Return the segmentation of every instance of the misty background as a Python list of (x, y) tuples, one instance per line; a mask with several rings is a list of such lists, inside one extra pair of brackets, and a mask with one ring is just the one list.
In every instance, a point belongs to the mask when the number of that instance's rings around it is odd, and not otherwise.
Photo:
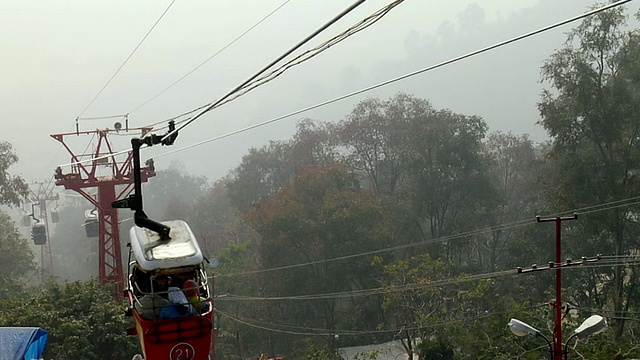
[[(48, 135), (75, 131), (77, 119), (128, 114), (130, 128), (154, 124), (218, 99), (350, 5), (351, 1), (194, 1), (188, 2), (150, 1), (68, 1), (61, 3), (5, 0), (0, 3), (0, 70), (2, 77), (0, 117), (5, 129), (3, 139), (11, 143), (21, 160), (12, 171), (30, 181), (50, 180), (56, 166), (70, 163), (70, 153)], [(429, 100), (435, 107), (484, 118), (492, 131), (527, 133), (536, 142), (546, 141), (546, 133), (536, 123), (539, 116), (535, 105), (544, 86), (540, 81), (540, 66), (562, 44), (574, 23), (456, 63), (250, 131), (180, 151), (175, 150), (229, 133), (494, 44), (586, 12), (596, 1), (414, 1), (403, 2), (377, 23), (309, 61), (287, 71), (284, 75), (231, 103), (206, 114), (185, 128), (172, 148), (155, 147), (143, 150), (142, 158), (154, 157), (159, 170), (168, 168), (175, 159), (182, 163), (188, 173), (205, 176), (212, 182), (226, 175), (252, 147), (261, 147), (271, 140), (287, 139), (294, 133), (296, 122), (307, 117), (321, 121), (337, 121), (344, 118), (356, 103), (369, 97), (388, 98), (401, 91)], [(309, 49), (342, 31), (388, 3), (384, 1), (369, 0), (300, 50)], [(173, 86), (168, 88), (282, 4), (281, 8), (245, 36)], [(80, 131), (111, 127), (121, 118), (77, 121)], [(92, 136), (67, 137), (68, 146), (77, 153), (92, 149)], [(129, 149), (130, 136), (110, 137), (117, 151)], [(97, 97), (98, 93), (139, 43), (140, 47)], [(140, 42), (166, 9), (170, 8), (144, 41)], [(627, 4), (628, 15), (636, 12), (639, 4)]]

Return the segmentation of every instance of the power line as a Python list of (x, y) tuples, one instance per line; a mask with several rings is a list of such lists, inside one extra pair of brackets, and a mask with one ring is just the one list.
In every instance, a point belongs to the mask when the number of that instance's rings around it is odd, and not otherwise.
[(425, 283), (413, 283), (407, 284), (386, 286), (375, 288), (347, 291), (330, 293), (286, 296), (262, 297), (245, 296), (241, 295), (227, 294), (223, 297), (217, 299), (216, 301), (268, 301), (299, 300), (308, 300), (331, 299), (348, 298), (377, 295), (399, 292), (419, 290), (436, 287), (494, 278), (507, 275), (517, 275), (517, 271), (514, 269), (480, 274), (435, 280)]
[(82, 116), (85, 112), (95, 101), (101, 94), (125, 65), (131, 58), (146, 39), (155, 28), (161, 20), (169, 10), (175, 2), (177, 0), (172, 0), (172, 1), (161, 15), (152, 26), (133, 50), (125, 60), (100, 90), (85, 108), (81, 112), (78, 117)]
[[(165, 153), (155, 156), (157, 157), (171, 154), (235, 135), (267, 125), (297, 115), (361, 94), (430, 71), (480, 54), (533, 36), (584, 18), (635, 0), (622, 0), (562, 21), (501, 42), (445, 61), (380, 83), (322, 102), (308, 107), (249, 126), (187, 146)], [(186, 113), (180, 115), (176, 118), (188, 115), (193, 111)]]
[(217, 278), (250, 275), (261, 273), (292, 269), (307, 266), (355, 258), (365, 256), (406, 249), (454, 240), (468, 237), (499, 229), (502, 230), (523, 226), (527, 226), (535, 223), (532, 221), (520, 221), (507, 225), (480, 229), (458, 234), (440, 237), (411, 244), (406, 244), (382, 249), (359, 253), (352, 254), (329, 259), (325, 259), (303, 263), (265, 269), (249, 271), (238, 273), (218, 275), (214, 276)]
[(545, 303), (516, 309), (512, 309), (493, 313), (488, 312), (481, 315), (436, 323), (422, 326), (412, 326), (393, 329), (371, 330), (354, 330), (332, 329), (324, 329), (294, 326), (262, 321), (248, 318), (236, 315), (232, 315), (215, 308), (214, 311), (234, 322), (249, 326), (250, 327), (272, 332), (287, 333), (292, 335), (313, 336), (328, 336), (339, 335), (343, 336), (358, 335), (366, 335), (390, 333), (398, 333), (401, 331), (410, 330), (408, 331), (434, 328), (461, 323), (480, 320), (496, 316), (501, 316), (548, 306), (549, 304)]
[[(151, 98), (135, 108), (128, 113), (132, 113), (138, 110), (164, 93), (181, 81), (183, 80), (201, 67), (210, 61), (225, 50), (238, 41), (274, 14), (283, 7), (288, 4), (292, 0), (287, 0), (284, 2), (275, 9), (261, 19), (230, 42), (197, 66), (175, 81), (170, 85), (166, 88)], [(149, 126), (155, 126), (166, 121), (162, 121), (155, 124)]]
[[(312, 300), (349, 298), (378, 295), (409, 291), (413, 291), (474, 281), (484, 280), (509, 275), (516, 275), (519, 273), (515, 270), (505, 270), (493, 272), (447, 278), (423, 282), (385, 286), (375, 288), (347, 291), (317, 294), (265, 297), (230, 294), (228, 293), (217, 297), (216, 301), (284, 301), (301, 300), (305, 301)], [(640, 257), (632, 257), (632, 261), (614, 261), (604, 264), (593, 263), (580, 266), (581, 269), (588, 268), (619, 265), (632, 266), (640, 265)], [(577, 267), (568, 267), (567, 269), (580, 268)]]
[[(474, 230), (458, 234), (440, 237), (419, 242), (364, 252), (347, 255), (339, 257), (308, 262), (264, 269), (228, 274), (215, 275), (216, 278), (251, 275), (261, 273), (291, 269), (336, 261), (345, 260), (354, 258), (410, 248), (460, 239), (498, 230), (505, 230), (525, 226), (535, 225), (536, 223), (532, 215), (532, 220), (522, 220), (514, 222), (481, 229)], [(579, 213), (584, 214), (583, 209), (589, 209), (588, 213), (593, 213), (599, 211), (604, 211), (612, 209), (640, 203), (640, 197), (633, 197), (625, 199), (619, 200), (597, 205), (593, 205), (585, 207), (548, 215), (548, 217), (553, 217), (568, 213)], [(636, 201), (631, 203), (628, 201)]]

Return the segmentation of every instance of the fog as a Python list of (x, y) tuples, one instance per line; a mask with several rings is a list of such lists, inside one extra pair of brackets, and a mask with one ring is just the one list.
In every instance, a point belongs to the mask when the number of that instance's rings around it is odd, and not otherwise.
[[(4, 130), (1, 140), (11, 142), (21, 162), (10, 170), (30, 181), (50, 180), (56, 166), (70, 163), (69, 151), (49, 135), (73, 131), (112, 128), (115, 121), (125, 122), (123, 117), (93, 120), (84, 119), (128, 114), (129, 127), (140, 127), (158, 123), (220, 98), (350, 5), (353, 1), (271, 0), (201, 1), (90, 1), (72, 0), (63, 2), (3, 0), (0, 4), (0, 70), (2, 77), (0, 117)], [(540, 66), (566, 41), (566, 34), (576, 22), (452, 64), (258, 128), (218, 140), (206, 141), (489, 46), (586, 12), (596, 1), (566, 0), (424, 1), (406, 0), (378, 22), (261, 87), (224, 106), (207, 113), (182, 129), (173, 148), (157, 146), (143, 150), (143, 158), (154, 157), (160, 170), (179, 160), (188, 172), (216, 180), (238, 165), (249, 148), (263, 146), (271, 140), (287, 140), (295, 131), (296, 122), (306, 117), (322, 121), (341, 121), (359, 101), (369, 97), (388, 98), (401, 91), (432, 101), (433, 107), (485, 118), (490, 131), (528, 133), (534, 141), (546, 141), (545, 131), (536, 124), (539, 116), (535, 105), (545, 84), (540, 82)], [(310, 49), (387, 5), (389, 1), (369, 0), (300, 49)], [(96, 143), (92, 135), (66, 136), (65, 142), (76, 155), (93, 150)], [(131, 136), (123, 132), (110, 137), (116, 151), (128, 149)], [(280, 9), (230, 46), (232, 41), (281, 5)], [(629, 15), (637, 13), (638, 3), (624, 4)]]

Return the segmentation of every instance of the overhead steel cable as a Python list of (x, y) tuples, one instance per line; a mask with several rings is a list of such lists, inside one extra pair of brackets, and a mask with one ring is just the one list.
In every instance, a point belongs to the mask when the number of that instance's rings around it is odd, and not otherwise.
[(122, 69), (132, 57), (155, 28), (166, 14), (175, 2), (177, 0), (172, 0), (172, 1), (153, 25), (147, 32), (137, 45), (120, 66), (90, 102), (81, 112), (77, 117), (81, 117), (85, 112), (95, 101), (102, 93), (106, 88)]
[[(276, 78), (292, 67), (300, 64), (318, 55), (336, 44), (365, 29), (377, 22), (390, 12), (394, 8), (405, 0), (394, 0), (394, 1), (342, 32), (312, 49), (306, 51), (284, 64), (268, 73), (254, 79), (235, 91), (232, 95), (207, 110), (209, 111), (228, 103), (259, 87)], [(209, 103), (162, 121), (156, 123), (156, 124), (178, 119), (209, 107), (214, 103)], [(177, 124), (192, 120), (191, 118), (181, 120)]]
[(266, 66), (217, 100), (212, 103), (200, 111), (183, 124), (165, 135), (166, 137), (170, 137), (184, 128), (203, 115), (217, 106), (229, 97), (234, 94), (255, 79), (267, 71), (308, 42), (324, 31), (339, 20), (364, 3), (367, 0), (358, 0), (335, 17), (305, 38), (293, 47), (278, 57)]
[[(242, 38), (274, 14), (283, 7), (288, 4), (292, 0), (287, 0), (280, 5), (246, 30), (230, 42), (208, 58), (167, 87), (151, 98), (135, 108), (128, 113), (132, 113), (138, 110), (164, 93), (180, 82), (207, 63), (231, 46)], [(152, 127), (161, 123), (167, 122), (164, 119), (163, 121), (150, 125)], [(196, 109), (191, 111), (190, 113), (198, 110), (200, 109)], [(184, 115), (178, 116), (180, 117)]]
[[(366, 92), (398, 82), (406, 79), (471, 57), (539, 34), (593, 15), (635, 0), (622, 0), (562, 21), (498, 43), (439, 63), (431, 66), (414, 71), (398, 77), (387, 80), (323, 102), (249, 126), (218, 136), (158, 155), (156, 157), (167, 155), (202, 145), (211, 142), (219, 140), (274, 123), (284, 119), (310, 111)], [(174, 119), (193, 113), (193, 109), (191, 112), (185, 113), (173, 118)]]
[[(229, 92), (214, 102), (210, 104), (197, 108), (201, 111), (194, 116), (186, 120), (186, 122), (172, 131), (164, 135), (164, 137), (170, 137), (182, 129), (190, 124), (198, 118), (215, 107), (256, 78), (274, 66), (279, 62), (294, 52), (306, 43), (314, 38), (335, 23), (352, 11), (364, 3), (367, 0), (358, 0), (335, 17), (298, 43), (293, 47), (281, 55), (266, 66)], [(101, 159), (103, 156), (90, 159), (66, 164), (59, 165), (60, 167), (64, 167), (77, 164)], [(103, 158), (130, 153), (130, 150), (125, 150), (105, 156)], [(193, 110), (188, 113), (192, 113), (195, 111)], [(177, 116), (181, 117), (182, 115)]]
[(278, 68), (256, 79), (220, 105), (230, 102), (260, 86), (276, 78), (292, 67), (307, 61), (323, 52), (333, 46), (345, 40), (351, 36), (371, 26), (380, 20), (397, 6), (401, 4), (404, 0), (396, 0), (380, 9), (371, 15), (352, 26), (348, 29), (312, 49), (308, 50), (294, 58)]

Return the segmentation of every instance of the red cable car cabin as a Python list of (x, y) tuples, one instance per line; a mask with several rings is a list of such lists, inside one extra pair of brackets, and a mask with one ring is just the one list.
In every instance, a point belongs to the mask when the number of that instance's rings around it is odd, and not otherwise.
[(162, 241), (156, 232), (135, 226), (130, 231), (131, 243), (128, 286), (125, 293), (130, 303), (130, 311), (135, 321), (135, 328), (128, 330), (129, 334), (138, 334), (144, 360), (213, 360), (215, 332), (212, 322), (213, 302), (203, 257), (196, 239), (188, 225), (183, 221), (162, 222), (171, 228), (170, 240)]

